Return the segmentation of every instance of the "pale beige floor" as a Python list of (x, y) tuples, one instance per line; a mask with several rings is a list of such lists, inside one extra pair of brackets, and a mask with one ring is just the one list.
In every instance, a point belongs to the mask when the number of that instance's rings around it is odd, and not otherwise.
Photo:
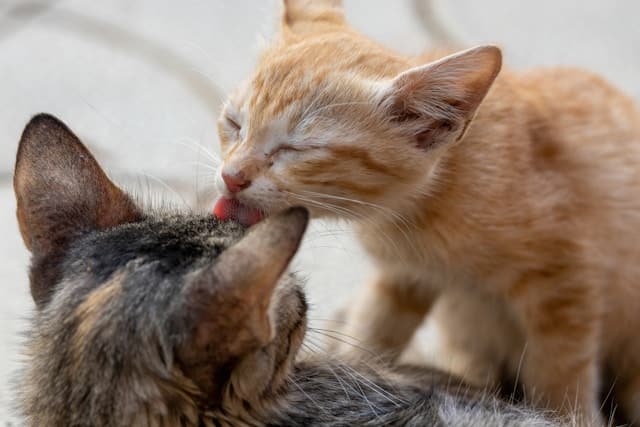
[[(9, 423), (10, 377), (20, 359), (20, 334), (32, 309), (26, 274), (28, 256), (19, 237), (14, 215), (15, 205), (10, 182), (18, 136), (29, 116), (40, 111), (54, 112), (69, 123), (87, 142), (116, 179), (156, 198), (179, 198), (157, 181), (165, 182), (194, 205), (196, 189), (204, 206), (212, 199), (210, 164), (205, 151), (217, 152), (215, 120), (221, 97), (249, 72), (259, 49), (258, 34), (269, 36), (275, 19), (273, 1), (253, 0), (193, 0), (186, 2), (149, 0), (61, 1), (0, 0), (0, 218), (0, 416), (0, 421)], [(581, 65), (602, 73), (631, 94), (640, 99), (640, 25), (640, 2), (633, 0), (545, 0), (534, 2), (516, 2), (509, 0), (434, 0), (435, 8), (445, 27), (466, 45), (491, 41), (504, 46), (506, 63), (516, 67), (556, 64)], [(370, 266), (349, 230), (332, 224), (315, 224), (296, 261), (296, 267), (307, 276), (313, 319), (331, 318), (333, 312), (370, 273)], [(415, 53), (428, 46), (434, 34), (425, 30), (415, 8), (417, 0), (345, 0), (348, 18), (363, 32), (402, 52)]]

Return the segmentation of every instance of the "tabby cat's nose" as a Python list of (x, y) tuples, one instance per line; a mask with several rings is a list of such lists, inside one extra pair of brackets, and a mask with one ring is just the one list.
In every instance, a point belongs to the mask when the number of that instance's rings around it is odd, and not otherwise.
[(228, 190), (232, 193), (236, 193), (248, 187), (251, 183), (251, 181), (245, 178), (245, 174), (241, 171), (233, 173), (222, 172), (222, 178)]

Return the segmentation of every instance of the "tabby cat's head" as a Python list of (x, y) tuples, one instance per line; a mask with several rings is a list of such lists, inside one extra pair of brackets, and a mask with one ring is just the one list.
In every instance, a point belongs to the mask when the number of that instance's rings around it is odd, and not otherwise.
[(217, 184), (226, 197), (235, 197), (242, 203), (269, 213), (291, 204), (303, 204), (315, 215), (347, 215), (348, 211), (371, 212), (371, 204), (391, 206), (417, 193), (425, 192), (439, 160), (449, 147), (461, 139), (501, 67), (501, 53), (497, 47), (484, 46), (462, 52), (428, 64), (424, 64), (395, 55), (357, 33), (346, 25), (340, 0), (286, 0), (281, 29), (274, 42), (263, 54), (253, 75), (231, 95), (219, 119), (219, 132), (224, 158)]
[(198, 425), (214, 416), (219, 419), (249, 416), (259, 410), (265, 396), (273, 395), (282, 386), (304, 335), (306, 302), (294, 277), (284, 272), (298, 246), (307, 223), (307, 212), (297, 207), (276, 215), (251, 229), (245, 236), (242, 227), (205, 216), (145, 212), (109, 180), (83, 144), (60, 122), (51, 116), (39, 115), (26, 126), (18, 151), (14, 182), (18, 205), (18, 219), (24, 242), (32, 252), (31, 287), (37, 310), (27, 346), (27, 365), (22, 384), (21, 406), (30, 425)]

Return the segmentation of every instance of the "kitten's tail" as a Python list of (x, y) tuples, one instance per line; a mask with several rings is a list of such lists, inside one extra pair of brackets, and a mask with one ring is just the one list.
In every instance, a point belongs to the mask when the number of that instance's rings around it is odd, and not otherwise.
[(465, 45), (460, 37), (451, 29), (451, 25), (446, 23), (440, 10), (437, 6), (435, 0), (413, 0), (413, 8), (423, 29), (431, 40), (439, 47), (451, 48), (455, 48)]

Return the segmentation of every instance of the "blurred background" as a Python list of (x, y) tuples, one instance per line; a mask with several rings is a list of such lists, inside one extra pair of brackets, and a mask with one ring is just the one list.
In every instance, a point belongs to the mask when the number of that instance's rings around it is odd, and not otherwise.
[[(192, 0), (179, 2), (167, 0), (60, 0), (56, 1), (0, 0), (0, 227), (0, 425), (21, 425), (10, 413), (11, 378), (20, 363), (20, 335), (33, 308), (27, 281), (28, 255), (18, 234), (11, 180), (18, 139), (27, 120), (37, 112), (51, 112), (65, 121), (85, 142), (117, 182), (149, 201), (169, 200), (198, 209), (209, 209), (215, 196), (212, 183), (218, 148), (215, 120), (225, 94), (250, 73), (263, 39), (268, 40), (277, 24), (278, 0)], [(640, 2), (633, 0), (542, 0), (526, 2), (503, 0), (345, 0), (346, 15), (352, 24), (367, 35), (405, 54), (416, 54), (431, 46), (456, 45), (464, 47), (488, 41), (503, 46), (506, 64), (513, 68), (553, 65), (576, 65), (601, 73), (635, 98), (640, 100)], [(371, 268), (346, 224), (315, 223), (294, 265), (308, 277), (312, 322), (325, 322), (368, 275)], [(430, 339), (424, 328), (417, 341)]]

